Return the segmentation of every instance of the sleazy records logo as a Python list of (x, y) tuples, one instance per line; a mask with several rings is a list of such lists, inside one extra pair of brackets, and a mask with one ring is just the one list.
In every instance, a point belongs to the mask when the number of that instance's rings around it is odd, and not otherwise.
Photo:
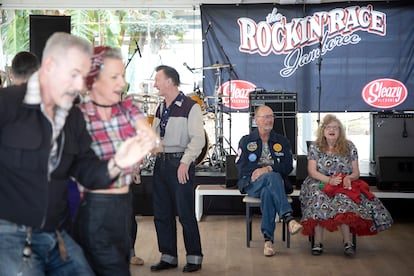
[(369, 105), (377, 108), (384, 109), (391, 108), (399, 105), (403, 103), (406, 99), (408, 95), (407, 89), (403, 83), (397, 80), (393, 79), (384, 78), (371, 81), (363, 88), (362, 93), (362, 97), (365, 102)]
[(233, 81), (228, 81), (222, 84), (219, 91), (222, 91), (223, 97), (223, 105), (229, 108), (234, 109), (240, 110), (249, 108), (249, 93), (257, 87), (253, 83), (243, 80), (231, 80)]

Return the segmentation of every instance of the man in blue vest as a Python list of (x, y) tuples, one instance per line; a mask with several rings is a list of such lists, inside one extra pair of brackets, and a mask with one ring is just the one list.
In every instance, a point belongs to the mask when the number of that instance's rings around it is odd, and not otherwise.
[(289, 181), (288, 176), (293, 168), (293, 160), (290, 143), (285, 137), (278, 134), (273, 130), (274, 118), (273, 110), (269, 107), (264, 105), (256, 108), (254, 118), (258, 127), (248, 135), (243, 136), (239, 142), (238, 152), (236, 159), (236, 165), (238, 169), (238, 188), (243, 193), (247, 193), (249, 196), (261, 199), (261, 205), (262, 217), (261, 230), (265, 240), (264, 251), (264, 256), (273, 256), (275, 252), (273, 245), (274, 242), (275, 220), (277, 213), (288, 224), (288, 228), (291, 234), (296, 234), (303, 228), (302, 225), (295, 221), (292, 215), (293, 211), (286, 195), (292, 192), (292, 186)]

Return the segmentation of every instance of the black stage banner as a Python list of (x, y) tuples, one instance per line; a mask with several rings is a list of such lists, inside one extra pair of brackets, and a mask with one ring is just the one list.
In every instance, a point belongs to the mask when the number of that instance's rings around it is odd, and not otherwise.
[(412, 21), (414, 12), (414, 3), (403, 2), (361, 2), (309, 5), (279, 5), (275, 4), (229, 5), (202, 5), (201, 10), (203, 37), (204, 94), (212, 98), (219, 97), (225, 107), (234, 111), (248, 111), (249, 93), (253, 91), (263, 91), (297, 93), (298, 112), (307, 112), (382, 111), (386, 110), (401, 111), (414, 110), (414, 25)]

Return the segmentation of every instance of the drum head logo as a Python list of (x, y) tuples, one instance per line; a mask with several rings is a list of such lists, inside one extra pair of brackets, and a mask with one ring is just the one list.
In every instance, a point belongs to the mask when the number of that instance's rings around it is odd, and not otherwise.
[(249, 107), (249, 96), (250, 92), (254, 90), (257, 86), (252, 83), (247, 81), (241, 80), (233, 80), (223, 83), (219, 90), (222, 91), (223, 97), (223, 105), (231, 109), (239, 110), (248, 109)]

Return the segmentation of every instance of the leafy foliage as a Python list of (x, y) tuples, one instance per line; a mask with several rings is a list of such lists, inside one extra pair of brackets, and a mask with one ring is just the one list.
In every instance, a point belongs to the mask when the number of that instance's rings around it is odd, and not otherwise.
[[(33, 10), (1, 10), (1, 38), (3, 42), (3, 51), (5, 55), (11, 57), (21, 50), (29, 51), (30, 31), (29, 20), (30, 14), (59, 15), (70, 15), (72, 33), (90, 41), (95, 45), (105, 45), (113, 47), (121, 47), (126, 44), (131, 49), (136, 48), (135, 43), (139, 42), (141, 49), (144, 43), (151, 43), (151, 49), (155, 53), (168, 45), (167, 37), (171, 35), (178, 36), (180, 41), (187, 30), (186, 20), (174, 18), (174, 11), (146, 10), (63, 10), (47, 10), (43, 11)], [(148, 34), (151, 39), (147, 39)]]

